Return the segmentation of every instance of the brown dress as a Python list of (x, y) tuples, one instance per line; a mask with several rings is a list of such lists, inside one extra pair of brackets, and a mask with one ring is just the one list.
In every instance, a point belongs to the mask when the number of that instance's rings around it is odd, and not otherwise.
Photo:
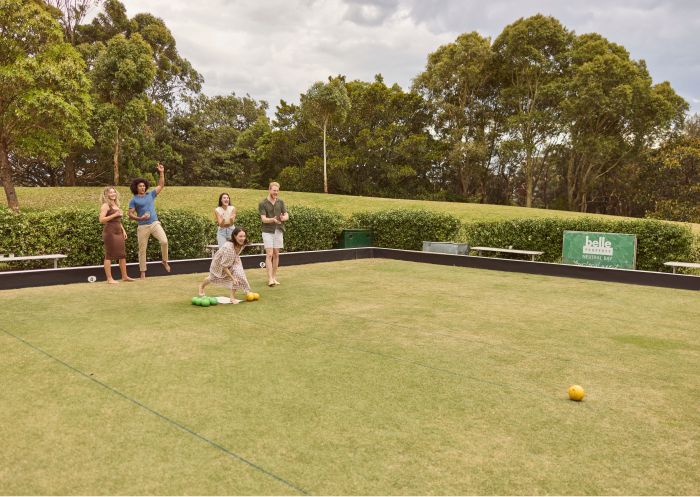
[[(105, 260), (125, 259), (126, 257), (125, 242), (122, 229), (121, 216), (120, 216), (105, 223), (103, 229), (103, 237), (105, 253)], [(107, 216), (114, 214), (115, 210), (110, 207), (105, 215)]]

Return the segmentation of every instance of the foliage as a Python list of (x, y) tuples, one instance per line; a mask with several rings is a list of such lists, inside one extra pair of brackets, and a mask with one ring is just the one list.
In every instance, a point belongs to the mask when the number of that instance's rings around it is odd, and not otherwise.
[(78, 143), (88, 146), (93, 142), (87, 131), (86, 119), (92, 111), (92, 104), (89, 92), (89, 82), (84, 73), (85, 65), (77, 51), (69, 44), (64, 42), (61, 27), (43, 3), (30, 0), (0, 0), (0, 174), (10, 207), (16, 210), (20, 209), (15, 194), (10, 156), (39, 157), (50, 163), (60, 161), (71, 144)]
[(457, 237), (460, 227), (460, 222), (455, 216), (445, 213), (438, 213), (425, 210), (401, 209), (393, 209), (375, 212), (368, 211), (353, 213), (351, 221), (351, 225), (355, 227), (370, 229), (373, 235), (373, 244), (378, 247), (395, 248), (409, 250), (422, 250), (422, 241), (446, 241), (453, 240)]
[(521, 219), (506, 221), (468, 223), (459, 237), (473, 246), (508, 247), (525, 250), (537, 250), (545, 252), (539, 260), (551, 262), (561, 262), (563, 230), (637, 234), (637, 270), (664, 271), (663, 263), (672, 260), (687, 261), (692, 257), (693, 243), (693, 235), (689, 227), (675, 224), (649, 220), (606, 220), (594, 218), (562, 219), (543, 219)]
[[(63, 264), (70, 266), (95, 265), (102, 264), (103, 256), (102, 226), (98, 221), (98, 209), (75, 208), (51, 211), (22, 213), (13, 215), (7, 209), (0, 209), (0, 253), (13, 253), (17, 255), (37, 255), (53, 253), (62, 253), (68, 256)], [(169, 244), (169, 255), (171, 259), (182, 259), (202, 257), (205, 253), (204, 248), (208, 242), (213, 223), (198, 215), (182, 210), (159, 210), (158, 216), (168, 236)], [(138, 251), (136, 231), (137, 223), (124, 220), (123, 224), (128, 234), (126, 245), (128, 261), (138, 260)], [(148, 256), (150, 260), (158, 260), (160, 256), (160, 247), (156, 240), (149, 241)], [(13, 267), (22, 268), (46, 267), (45, 261), (13, 263)]]

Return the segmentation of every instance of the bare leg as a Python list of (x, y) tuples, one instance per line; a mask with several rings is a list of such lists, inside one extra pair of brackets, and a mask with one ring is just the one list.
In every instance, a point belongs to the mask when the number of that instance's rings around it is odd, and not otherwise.
[(104, 269), (107, 281), (107, 283), (112, 284), (118, 284), (119, 282), (113, 279), (111, 269), (111, 260), (107, 259), (104, 259)]
[(274, 278), (273, 255), (274, 249), (265, 249), (266, 253), (266, 267), (268, 275), (268, 286), (274, 286), (275, 282)]
[(231, 290), (231, 297), (230, 297), (232, 305), (233, 304), (238, 304), (243, 301), (236, 299), (236, 289), (234, 288), (232, 289)]
[(205, 288), (210, 282), (208, 275), (199, 285), (198, 288), (198, 292), (199, 296), (204, 296), (205, 294)]
[(119, 259), (119, 264), (123, 282), (124, 281), (134, 281), (134, 279), (129, 277), (127, 273), (126, 264), (126, 260), (124, 259)]
[(273, 275), (272, 279), (275, 285), (278, 285), (279, 283), (276, 278), (279, 265), (279, 256), (280, 252), (279, 249), (274, 249), (273, 254), (273, 269), (272, 273)]

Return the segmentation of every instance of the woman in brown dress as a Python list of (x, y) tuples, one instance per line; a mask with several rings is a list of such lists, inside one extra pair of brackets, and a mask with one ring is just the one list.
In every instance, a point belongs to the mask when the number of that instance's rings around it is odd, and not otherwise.
[(205, 287), (211, 283), (228, 288), (231, 292), (231, 303), (236, 304), (242, 302), (235, 297), (237, 290), (242, 290), (245, 296), (252, 291), (245, 274), (240, 256), (240, 253), (248, 242), (246, 232), (241, 227), (236, 227), (233, 231), (231, 237), (215, 254), (212, 259), (209, 274), (200, 284), (198, 289), (200, 297), (205, 295)]
[(127, 234), (121, 222), (121, 218), (123, 214), (119, 206), (119, 195), (114, 187), (105, 187), (100, 198), (101, 204), (99, 220), (104, 226), (103, 231), (103, 239), (105, 252), (104, 261), (104, 269), (107, 281), (110, 285), (120, 283), (113, 279), (111, 271), (111, 261), (115, 259), (119, 259), (119, 264), (123, 281), (134, 281), (128, 276), (126, 268), (126, 256), (125, 241), (127, 238)]

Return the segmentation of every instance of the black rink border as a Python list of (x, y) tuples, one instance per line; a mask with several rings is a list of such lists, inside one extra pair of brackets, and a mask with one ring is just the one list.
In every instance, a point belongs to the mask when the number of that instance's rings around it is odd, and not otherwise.
[[(687, 275), (633, 270), (612, 269), (488, 257), (454, 255), (372, 247), (300, 252), (281, 253), (281, 265), (286, 266), (371, 258), (380, 258), (443, 265), (571, 278), (689, 290), (700, 290), (700, 277)], [(94, 276), (97, 282), (105, 281), (102, 265), (68, 268), (12, 271), (0, 272), (0, 290), (89, 282), (89, 277)], [(170, 261), (173, 275), (204, 273), (208, 271), (211, 258)], [(241, 257), (245, 269), (260, 267), (260, 263), (265, 260), (265, 255), (246, 255)], [(168, 276), (159, 262), (148, 262), (148, 276)], [(130, 275), (134, 278), (138, 273), (138, 263), (127, 264)], [(120, 275), (120, 270), (115, 267), (112, 272), (117, 279)]]

